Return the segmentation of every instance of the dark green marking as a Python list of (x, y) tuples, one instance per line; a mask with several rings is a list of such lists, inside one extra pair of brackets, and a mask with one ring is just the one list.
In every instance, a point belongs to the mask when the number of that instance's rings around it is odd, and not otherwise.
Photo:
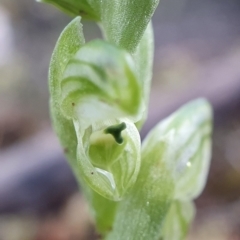
[(122, 144), (123, 142), (123, 138), (121, 134), (121, 133), (125, 128), (126, 130), (126, 125), (123, 121), (122, 123), (117, 125), (113, 125), (109, 127), (104, 130), (104, 133), (109, 134), (110, 134), (114, 137), (115, 141), (119, 144)]

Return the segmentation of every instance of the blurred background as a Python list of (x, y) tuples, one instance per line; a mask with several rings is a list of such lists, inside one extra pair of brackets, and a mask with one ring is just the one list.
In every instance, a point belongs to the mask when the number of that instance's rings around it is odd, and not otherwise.
[[(61, 31), (71, 19), (53, 7), (30, 0), (0, 0), (0, 240), (89, 240), (98, 238), (96, 233), (85, 202), (63, 155), (62, 151), (52, 130), (49, 118), (47, 77), (49, 60), (56, 41)], [(213, 105), (215, 117), (213, 143), (213, 156), (207, 185), (203, 193), (196, 201), (198, 211), (189, 236), (189, 240), (240, 240), (240, 0), (162, 0), (153, 19), (155, 34), (155, 53), (154, 72), (148, 120), (141, 133), (143, 138), (154, 125), (187, 101), (202, 96), (207, 97)], [(84, 30), (87, 41), (100, 36), (100, 31), (92, 22), (84, 22)]]

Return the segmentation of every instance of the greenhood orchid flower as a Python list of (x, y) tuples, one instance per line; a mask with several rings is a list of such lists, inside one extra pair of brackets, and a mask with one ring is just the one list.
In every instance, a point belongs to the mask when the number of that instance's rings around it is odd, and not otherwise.
[[(105, 240), (184, 240), (195, 213), (193, 201), (202, 191), (205, 185), (210, 163), (211, 150), (212, 114), (211, 106), (206, 100), (200, 99), (190, 102), (162, 121), (153, 128), (142, 143), (139, 132), (147, 117), (147, 109), (152, 73), (153, 51), (153, 34), (151, 22), (151, 18), (158, 4), (159, 0), (40, 0), (54, 5), (66, 12), (76, 17), (63, 31), (57, 43), (52, 56), (49, 73), (50, 105), (53, 126), (57, 134), (77, 180), (87, 200), (96, 223), (96, 227)], [(85, 43), (81, 21), (81, 17), (95, 21), (100, 26), (105, 40), (95, 40)]]

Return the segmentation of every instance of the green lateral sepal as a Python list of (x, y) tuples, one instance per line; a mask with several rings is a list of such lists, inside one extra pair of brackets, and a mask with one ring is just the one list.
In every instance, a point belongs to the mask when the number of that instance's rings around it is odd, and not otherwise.
[(144, 105), (145, 105), (145, 109), (143, 113), (142, 117), (136, 124), (138, 128), (140, 130), (145, 121), (147, 117), (148, 109), (148, 104), (150, 92), (151, 82), (152, 78), (153, 64), (154, 41), (152, 23), (150, 22), (133, 56), (134, 61), (137, 74), (138, 78), (139, 78), (142, 90)]
[(143, 148), (147, 150), (153, 146), (157, 147), (156, 143), (161, 139), (164, 134), (169, 134), (169, 147), (165, 154), (166, 164), (171, 172), (172, 177), (175, 183), (175, 199), (184, 200), (188, 200), (196, 198), (202, 191), (205, 185), (209, 168), (211, 153), (212, 114), (212, 110), (211, 107), (207, 101), (203, 99), (198, 99), (187, 104), (157, 125), (150, 133), (144, 144)]

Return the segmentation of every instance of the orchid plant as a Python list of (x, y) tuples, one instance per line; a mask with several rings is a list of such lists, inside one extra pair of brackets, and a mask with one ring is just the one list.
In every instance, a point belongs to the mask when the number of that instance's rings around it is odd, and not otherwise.
[[(211, 151), (212, 113), (211, 107), (205, 99), (198, 99), (186, 104), (151, 130), (145, 140), (141, 143), (139, 132), (146, 118), (150, 86), (152, 75), (153, 53), (153, 34), (151, 18), (160, 0), (40, 0), (56, 6), (65, 12), (75, 17), (62, 32), (57, 43), (52, 56), (49, 73), (50, 105), (53, 126), (59, 138), (67, 158), (89, 204), (98, 231), (105, 240), (184, 240), (195, 213), (193, 201), (203, 191), (208, 173)], [(85, 43), (81, 22), (82, 18), (91, 20), (97, 23), (102, 31), (104, 38)]]

